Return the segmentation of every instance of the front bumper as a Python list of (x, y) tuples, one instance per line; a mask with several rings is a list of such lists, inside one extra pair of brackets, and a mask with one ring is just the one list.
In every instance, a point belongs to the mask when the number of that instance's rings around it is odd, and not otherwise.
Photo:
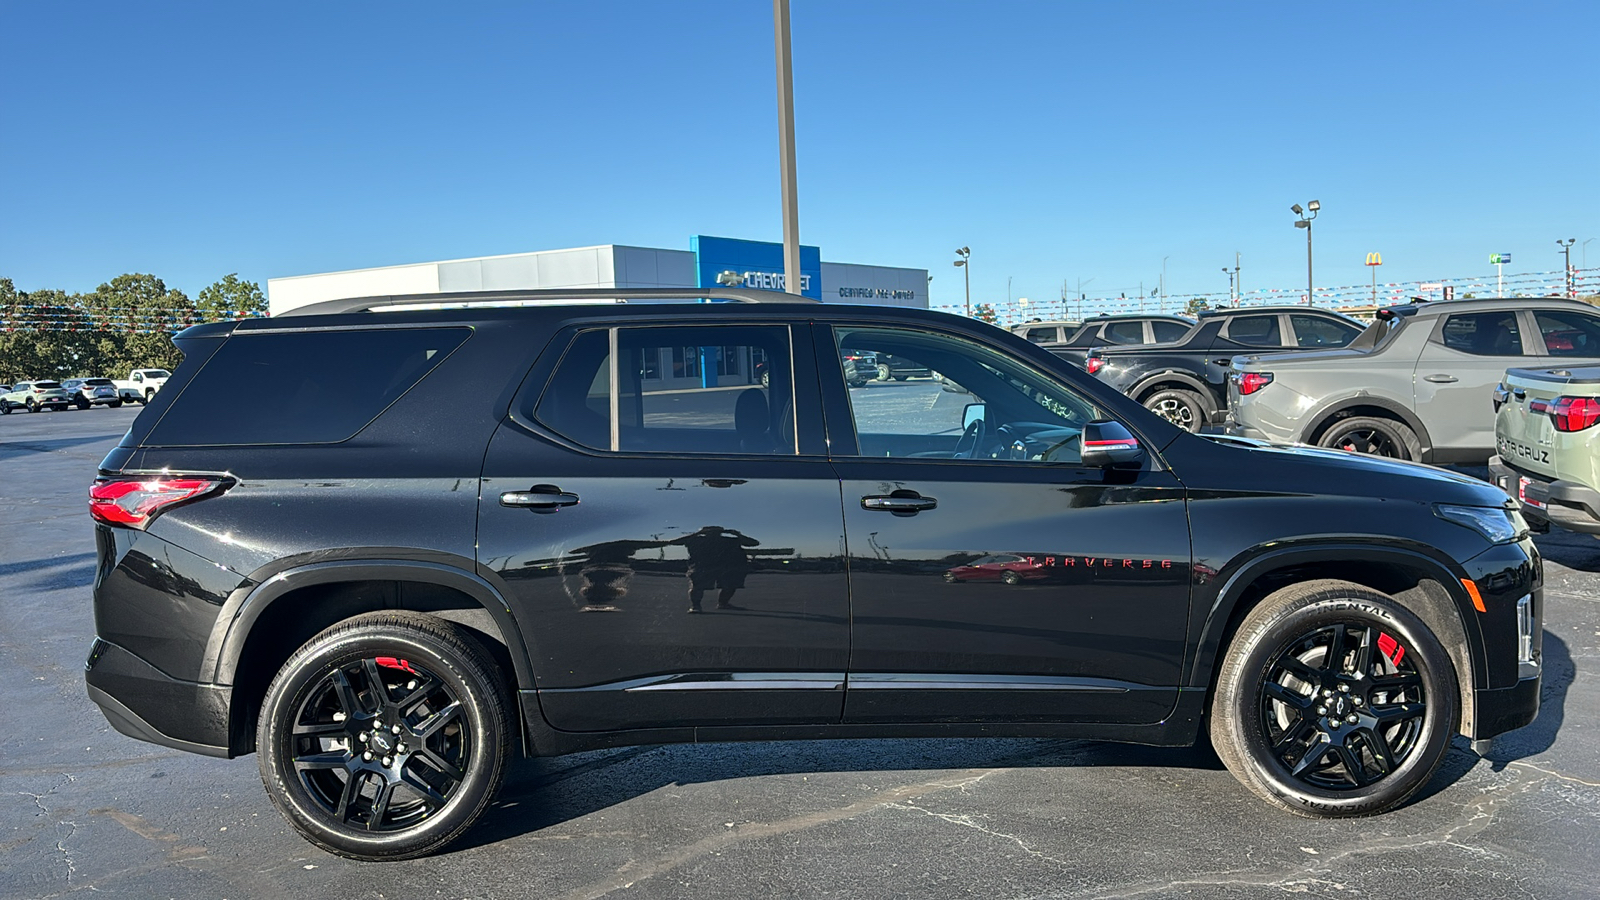
[(1553, 523), (1571, 531), (1600, 536), (1600, 492), (1581, 483), (1559, 480), (1549, 481), (1506, 465), (1498, 455), (1489, 460), (1490, 479), (1511, 497), (1518, 500), (1524, 516), (1536, 522)]
[(172, 679), (133, 653), (96, 637), (85, 666), (87, 693), (117, 731), (133, 738), (181, 750), (226, 758), (232, 755), (229, 748), (229, 709), (232, 687)]

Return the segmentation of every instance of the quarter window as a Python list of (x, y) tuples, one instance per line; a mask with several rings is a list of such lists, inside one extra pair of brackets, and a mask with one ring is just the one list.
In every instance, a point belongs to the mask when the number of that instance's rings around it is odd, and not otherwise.
[[(787, 328), (780, 326), (661, 327), (584, 331), (571, 344), (534, 409), (533, 417), (546, 427), (582, 445), (596, 449), (654, 453), (795, 454), (792, 361)], [(650, 360), (671, 359), (670, 367), (651, 368)], [(620, 365), (611, 365), (613, 339)], [(662, 377), (646, 377), (653, 370)]]
[(1152, 323), (1155, 342), (1167, 342), (1179, 340), (1189, 331), (1189, 326), (1173, 322), (1158, 321)]
[(1144, 343), (1144, 330), (1143, 323), (1138, 321), (1109, 323), (1104, 330), (1103, 335), (1106, 339), (1115, 344), (1133, 345)]
[(1535, 315), (1547, 352), (1554, 356), (1600, 357), (1600, 318), (1582, 313), (1563, 311), (1536, 311)]
[(1058, 329), (1055, 327), (1040, 327), (1038, 328), (1030, 328), (1027, 332), (1027, 339), (1032, 342), (1037, 343), (1046, 343), (1058, 341)]
[(985, 345), (967, 339), (927, 332), (876, 327), (834, 328), (836, 346), (892, 357), (939, 374), (938, 379), (877, 382), (853, 380), (847, 392), (860, 456), (936, 459), (992, 460), (1074, 464), (1081, 460), (1079, 441), (1084, 424), (1102, 417), (1102, 411), (1053, 377)]
[(1439, 338), (1445, 346), (1466, 353), (1484, 356), (1522, 356), (1523, 352), (1517, 316), (1514, 310), (1453, 315), (1446, 320)]

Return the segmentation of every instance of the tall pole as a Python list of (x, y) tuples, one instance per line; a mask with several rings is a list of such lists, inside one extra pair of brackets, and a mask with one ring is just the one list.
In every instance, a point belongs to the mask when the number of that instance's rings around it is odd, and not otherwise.
[(1307, 261), (1308, 277), (1308, 294), (1307, 305), (1314, 305), (1314, 283), (1312, 275), (1313, 270), (1312, 241), (1312, 223), (1309, 218), (1306, 223), (1307, 237), (1307, 247), (1308, 257)]
[(793, 103), (793, 92), (789, 0), (774, 0), (780, 152), (780, 174), (782, 202), (785, 290), (796, 295), (802, 293), (798, 218)]
[(1158, 307), (1158, 313), (1164, 313), (1164, 309), (1166, 297), (1165, 283), (1165, 279), (1167, 264), (1167, 260), (1171, 257), (1163, 257), (1163, 263), (1162, 276), (1160, 286), (1160, 303)]
[(1234, 306), (1242, 299), (1242, 279), (1240, 263), (1240, 253), (1236, 251), (1236, 263), (1234, 271), (1236, 288), (1234, 298)]
[(1575, 286), (1572, 268), (1570, 264), (1570, 249), (1576, 242), (1576, 238), (1564, 240), (1557, 239), (1557, 243), (1564, 255), (1564, 273), (1567, 297), (1575, 298)]

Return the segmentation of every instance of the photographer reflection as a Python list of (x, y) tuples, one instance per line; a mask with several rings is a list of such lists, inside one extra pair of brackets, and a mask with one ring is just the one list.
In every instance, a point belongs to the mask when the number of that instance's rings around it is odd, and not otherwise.
[(752, 568), (746, 548), (758, 546), (760, 542), (735, 530), (711, 525), (669, 543), (685, 547), (689, 557), (688, 569), (690, 613), (699, 613), (705, 592), (709, 589), (718, 589), (716, 609), (739, 609), (730, 602), (737, 590), (744, 587), (746, 576)]

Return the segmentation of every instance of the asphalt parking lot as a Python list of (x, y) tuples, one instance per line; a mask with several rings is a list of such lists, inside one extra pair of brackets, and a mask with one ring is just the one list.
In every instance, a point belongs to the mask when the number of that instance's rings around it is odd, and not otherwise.
[[(1485, 760), (1457, 745), (1424, 796), (1395, 813), (1372, 819), (1325, 822), (1297, 818), (1254, 801), (1206, 750), (1149, 748), (1057, 740), (840, 741), (629, 748), (519, 763), (485, 822), (449, 852), (430, 859), (388, 864), (356, 863), (328, 855), (293, 834), (263, 793), (253, 757), (224, 761), (167, 750), (115, 734), (83, 692), (82, 666), (93, 632), (89, 592), (95, 558), (84, 493), (97, 463), (141, 409), (129, 407), (0, 417), (0, 534), (10, 551), (0, 566), (0, 797), (0, 896), (39, 898), (92, 893), (132, 897), (541, 897), (1252, 897), (1276, 894), (1461, 898), (1595, 896), (1596, 851), (1600, 849), (1600, 681), (1600, 540), (1568, 533), (1544, 536), (1547, 605), (1543, 709), (1536, 723), (1501, 739)], [(965, 396), (930, 399), (958, 410)]]

